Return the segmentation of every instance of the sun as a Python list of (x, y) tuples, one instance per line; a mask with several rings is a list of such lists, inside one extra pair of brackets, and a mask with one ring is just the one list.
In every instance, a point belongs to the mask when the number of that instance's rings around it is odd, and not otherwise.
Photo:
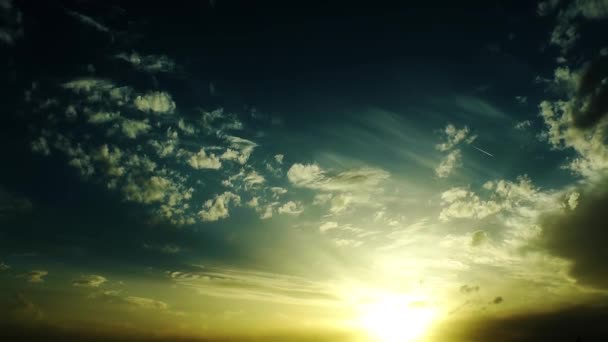
[(379, 300), (367, 305), (361, 306), (361, 314), (359, 318), (359, 323), (373, 341), (382, 342), (410, 342), (419, 341), (425, 334), (428, 330), (435, 317), (435, 310), (431, 307), (424, 304), (424, 302), (414, 300), (400, 296), (385, 296)]

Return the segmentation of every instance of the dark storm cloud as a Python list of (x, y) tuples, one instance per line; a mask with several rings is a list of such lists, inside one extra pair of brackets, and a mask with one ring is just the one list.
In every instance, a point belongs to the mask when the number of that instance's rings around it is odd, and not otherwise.
[(603, 341), (608, 334), (608, 309), (607, 305), (597, 305), (593, 306), (578, 306), (550, 312), (514, 315), (509, 317), (463, 322), (452, 322), (438, 327), (434, 332), (438, 341), (462, 341), (525, 342), (562, 341), (570, 342)]
[(603, 56), (591, 62), (585, 69), (582, 74), (579, 84), (577, 97), (579, 100), (579, 110), (575, 112), (574, 121), (575, 126), (582, 128), (589, 128), (594, 126), (600, 122), (608, 113), (608, 57)]
[(595, 188), (582, 194), (578, 206), (572, 210), (567, 210), (557, 213), (549, 214), (541, 218), (540, 223), (542, 232), (540, 244), (554, 255), (568, 259), (572, 261), (571, 275), (584, 284), (602, 288), (608, 288), (608, 248), (605, 247), (608, 240), (608, 230), (606, 226), (608, 218), (608, 179), (596, 184)]
[(497, 296), (497, 298), (496, 296), (492, 302), (494, 304), (499, 304), (503, 302), (503, 298), (501, 296)]

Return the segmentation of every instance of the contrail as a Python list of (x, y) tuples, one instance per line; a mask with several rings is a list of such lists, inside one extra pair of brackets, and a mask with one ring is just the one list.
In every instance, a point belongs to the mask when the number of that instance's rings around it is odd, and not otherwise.
[(486, 151), (475, 146), (471, 145), (472, 147), (481, 152), (491, 157), (495, 157), (493, 155)]

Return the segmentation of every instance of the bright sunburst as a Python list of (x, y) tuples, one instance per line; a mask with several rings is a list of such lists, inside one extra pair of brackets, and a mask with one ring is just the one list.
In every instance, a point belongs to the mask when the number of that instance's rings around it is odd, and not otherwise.
[(360, 319), (360, 324), (366, 331), (374, 341), (383, 342), (411, 342), (420, 340), (425, 334), (435, 318), (435, 310), (422, 302), (401, 296), (392, 295), (390, 296), (384, 296), (379, 300), (367, 305), (362, 306)]

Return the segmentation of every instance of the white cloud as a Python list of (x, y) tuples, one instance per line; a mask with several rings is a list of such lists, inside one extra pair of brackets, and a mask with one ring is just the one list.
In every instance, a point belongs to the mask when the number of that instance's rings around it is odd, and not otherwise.
[(176, 107), (175, 103), (169, 94), (165, 92), (157, 92), (152, 92), (142, 96), (137, 96), (134, 101), (136, 108), (140, 110), (145, 112), (164, 113), (173, 113)]
[(247, 207), (256, 208), (259, 206), (259, 197), (252, 197), (250, 201), (246, 202)]
[(204, 205), (201, 211), (198, 213), (201, 220), (205, 222), (216, 221), (220, 219), (226, 218), (229, 216), (229, 212), (228, 208), (230, 203), (233, 203), (237, 205), (240, 204), (240, 196), (237, 195), (231, 192), (224, 192), (223, 194), (217, 195), (214, 200), (207, 200)]
[(277, 197), (286, 193), (287, 193), (287, 189), (280, 187), (271, 187), (271, 189), (270, 189), (273, 194), (273, 197)]
[(147, 309), (164, 310), (168, 309), (168, 304), (162, 301), (157, 300), (148, 298), (132, 296), (128, 296), (124, 298), (124, 301), (135, 306)]
[(327, 191), (349, 191), (368, 190), (378, 186), (383, 181), (389, 177), (389, 173), (380, 169), (367, 167), (348, 170), (332, 175), (324, 171), (317, 164), (301, 164), (295, 163), (287, 172), (288, 179), (294, 186)]
[(446, 178), (451, 174), (453, 170), (461, 165), (461, 151), (457, 149), (456, 150), (452, 150), (449, 154), (444, 157), (440, 163), (435, 169), (436, 175), (440, 178)]
[(284, 204), (278, 208), (278, 213), (280, 214), (297, 215), (301, 214), (304, 210), (300, 202), (289, 201)]
[(314, 164), (302, 164), (296, 163), (288, 170), (287, 175), (289, 181), (296, 186), (303, 187), (310, 187), (314, 186), (324, 179), (324, 173), (318, 165)]
[(536, 203), (538, 206), (543, 200), (538, 190), (526, 176), (518, 177), (517, 182), (503, 180), (486, 182), (482, 188), (491, 192), (489, 200), (482, 200), (477, 194), (460, 187), (450, 189), (442, 193), (441, 197), (443, 207), (439, 216), (440, 220), (445, 222), (455, 218), (468, 218), (481, 219), (498, 213), (502, 211), (514, 211), (521, 210), (524, 204)]
[(340, 193), (332, 197), (330, 201), (330, 212), (334, 213), (335, 214), (342, 212), (347, 209), (353, 200), (353, 196), (349, 194)]
[(469, 128), (466, 126), (458, 130), (453, 124), (448, 124), (443, 131), (445, 135), (445, 142), (436, 145), (436, 149), (440, 151), (448, 151), (450, 150), (462, 142), (469, 144), (473, 142), (476, 138), (475, 134), (474, 136), (469, 135)]
[(133, 139), (137, 138), (139, 134), (148, 132), (151, 128), (150, 124), (149, 124), (147, 119), (142, 121), (129, 119), (124, 119), (121, 123), (121, 127), (122, 131), (128, 138)]
[(193, 155), (188, 159), (188, 163), (192, 168), (197, 169), (219, 169), (222, 165), (220, 160), (215, 154), (211, 153), (208, 155), (202, 147), (199, 152)]
[(236, 161), (242, 165), (246, 163), (255, 148), (257, 144), (249, 140), (234, 136), (225, 136), (225, 138), (228, 142), (230, 146), (221, 156), (220, 159), (227, 160)]
[(165, 199), (174, 186), (171, 181), (167, 178), (159, 176), (153, 176), (149, 178), (133, 178), (129, 177), (127, 184), (123, 187), (123, 191), (127, 200), (143, 203), (159, 202)]
[(329, 221), (324, 223), (320, 226), (319, 227), (319, 231), (322, 233), (324, 233), (329, 230), (334, 229), (338, 227), (338, 223), (333, 221)]
[(159, 157), (163, 158), (172, 155), (176, 151), (179, 140), (178, 133), (170, 128), (167, 128), (166, 134), (167, 140), (163, 141), (150, 140), (149, 143), (156, 151)]
[(274, 160), (275, 159), (277, 163), (282, 164), (283, 164), (284, 155), (282, 154), (278, 154), (274, 156)]
[(254, 170), (250, 172), (243, 178), (243, 179), (248, 189), (260, 184), (262, 184), (265, 182), (265, 178)]
[(115, 120), (119, 118), (120, 117), (120, 113), (116, 112), (111, 112), (99, 111), (101, 112), (96, 112), (90, 115), (88, 119), (88, 123), (98, 124), (110, 122)]
[(95, 287), (95, 288), (100, 286), (108, 280), (104, 277), (99, 275), (90, 275), (88, 276), (84, 276), (79, 279), (73, 281), (72, 284), (73, 286), (82, 287)]
[(4, 271), (9, 269), (11, 268), (10, 265), (7, 264), (3, 262), (0, 262), (0, 271)]

